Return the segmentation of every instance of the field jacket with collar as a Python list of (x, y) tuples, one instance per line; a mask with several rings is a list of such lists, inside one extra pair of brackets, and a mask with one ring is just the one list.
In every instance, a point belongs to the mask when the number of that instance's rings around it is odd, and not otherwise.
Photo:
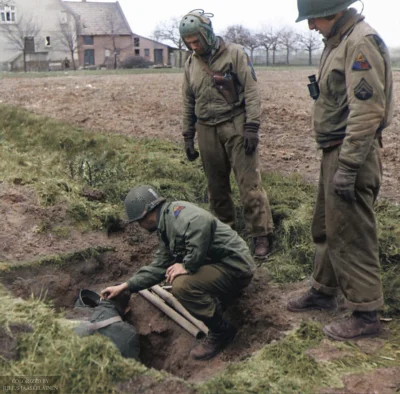
[(356, 13), (355, 9), (349, 9), (334, 27), (331, 37), (325, 41), (325, 47), (321, 59), (318, 79), (320, 90), (319, 98), (315, 101), (313, 118), (317, 144), (320, 149), (343, 143), (340, 155), (340, 161), (351, 168), (358, 169), (365, 160), (374, 138), (380, 135), (383, 129), (391, 123), (393, 111), (393, 88), (392, 75), (389, 54), (386, 46), (375, 30), (364, 21), (364, 17)]
[(252, 276), (256, 267), (246, 242), (233, 230), (227, 225), (221, 222), (210, 213), (190, 203), (183, 201), (175, 201), (162, 205), (158, 227), (159, 247), (151, 264), (143, 267), (127, 282), (130, 292), (136, 292), (150, 287), (165, 280), (166, 270), (175, 263), (182, 263), (189, 274), (194, 274), (202, 265), (211, 264), (223, 272), (229, 272), (232, 276), (240, 278), (247, 278)]
[(191, 54), (185, 64), (183, 88), (183, 120), (182, 127), (183, 133), (195, 134), (195, 123), (197, 122), (212, 126), (224, 122), (241, 113), (246, 112), (246, 121), (260, 125), (260, 96), (255, 71), (249, 58), (241, 46), (233, 43), (226, 44), (222, 38), (218, 37), (220, 43), (217, 52), (211, 56), (207, 63), (210, 69), (216, 72), (227, 73), (231, 70), (234, 75), (238, 96), (238, 101), (232, 105), (228, 103), (215, 86), (212, 78), (206, 71), (202, 62), (195, 53)]

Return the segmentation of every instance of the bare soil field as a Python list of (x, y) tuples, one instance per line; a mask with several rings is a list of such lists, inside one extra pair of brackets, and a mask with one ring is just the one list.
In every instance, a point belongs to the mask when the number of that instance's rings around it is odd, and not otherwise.
[[(61, 240), (37, 229), (44, 219), (53, 223), (65, 220), (66, 214), (63, 206), (42, 207), (33, 190), (23, 185), (7, 185), (0, 182), (0, 261), (5, 263), (26, 262), (49, 256), (101, 246), (114, 249), (97, 257), (66, 266), (50, 266), (27, 267), (3, 276), (3, 282), (15, 296), (26, 298), (32, 293), (40, 297), (44, 289), (56, 308), (67, 310), (67, 317), (77, 318), (73, 306), (80, 289), (87, 288), (98, 291), (105, 287), (126, 280), (141, 266), (150, 262), (157, 245), (157, 239), (135, 227), (110, 235), (98, 232), (81, 233), (72, 231), (68, 237)], [(33, 112), (104, 133), (124, 134), (134, 137), (161, 138), (183, 146), (181, 134), (181, 90), (182, 74), (133, 74), (129, 75), (72, 76), (44, 78), (0, 78), (1, 102), (24, 107)], [(147, 366), (166, 371), (192, 382), (202, 382), (223, 371), (230, 363), (244, 360), (266, 344), (278, 340), (300, 324), (303, 319), (311, 319), (326, 323), (345, 313), (342, 307), (333, 314), (322, 312), (311, 312), (299, 315), (287, 312), (285, 308), (288, 299), (307, 288), (307, 282), (279, 286), (269, 283), (267, 272), (260, 270), (239, 301), (226, 312), (239, 327), (237, 338), (229, 348), (216, 358), (206, 363), (195, 362), (188, 357), (189, 350), (197, 341), (138, 295), (132, 296), (132, 311), (129, 317), (141, 336), (141, 360)], [(262, 97), (261, 156), (262, 170), (286, 174), (299, 173), (308, 181), (315, 183), (318, 179), (320, 154), (316, 148), (311, 125), (312, 100), (308, 95), (307, 76), (316, 72), (310, 69), (295, 69), (291, 70), (258, 71)], [(400, 203), (400, 154), (399, 111), (397, 105), (393, 124), (384, 132), (384, 175), (381, 197)], [(325, 389), (322, 393), (392, 393), (400, 387), (399, 368), (392, 368), (359, 375), (348, 375), (343, 378), (344, 389)], [(195, 392), (176, 381), (165, 381), (159, 385), (145, 377), (121, 386), (121, 392), (135, 392), (158, 393), (166, 392), (187, 393)], [(327, 340), (309, 354), (319, 362), (345, 358), (349, 355), (336, 349)], [(384, 341), (380, 338), (360, 340), (355, 344), (363, 353), (370, 354), (382, 348)], [(394, 72), (396, 100), (400, 100), (400, 72)]]
[[(151, 74), (75, 76), (44, 78), (16, 78), (0, 79), (1, 96), (0, 102), (22, 106), (36, 113), (48, 116), (90, 129), (106, 132), (127, 134), (134, 137), (163, 138), (182, 144), (181, 129), (181, 86), (183, 74)], [(280, 172), (284, 174), (299, 173), (307, 180), (314, 182), (318, 180), (320, 152), (316, 149), (311, 122), (312, 99), (308, 95), (307, 76), (316, 72), (312, 69), (287, 69), (280, 71), (258, 71), (262, 102), (261, 146), (260, 151), (263, 170)], [(400, 156), (399, 109), (396, 105), (393, 124), (384, 132), (384, 174), (381, 196), (400, 202)], [(396, 102), (400, 101), (400, 72), (394, 72), (395, 94)]]

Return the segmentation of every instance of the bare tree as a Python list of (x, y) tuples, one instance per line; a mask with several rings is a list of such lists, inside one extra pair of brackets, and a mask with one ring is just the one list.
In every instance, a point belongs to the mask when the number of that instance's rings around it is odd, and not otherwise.
[(180, 35), (179, 28), (181, 18), (174, 17), (167, 21), (160, 22), (156, 27), (153, 33), (154, 39), (158, 41), (171, 41), (178, 49), (179, 54), (179, 58), (178, 63), (180, 69), (182, 66), (182, 52), (185, 48), (185, 44)]
[(118, 57), (120, 54), (121, 49), (118, 45), (118, 39), (121, 35), (121, 31), (123, 27), (120, 19), (114, 10), (110, 10), (105, 17), (105, 24), (104, 28), (105, 30), (105, 34), (109, 36), (110, 40), (111, 49), (113, 58), (113, 68), (117, 70), (118, 64)]
[(271, 27), (263, 26), (260, 32), (257, 34), (259, 46), (264, 47), (266, 51), (266, 65), (269, 66), (269, 55), (272, 49), (274, 53), (273, 64), (275, 64), (275, 53), (278, 48), (280, 35), (280, 30), (275, 30)]
[(59, 19), (59, 25), (58, 40), (63, 48), (69, 51), (70, 53), (73, 69), (76, 70), (75, 54), (79, 53), (79, 24), (78, 22), (74, 17), (72, 25), (67, 21)]
[(1, 24), (0, 27), (4, 34), (10, 46), (13, 49), (23, 54), (24, 71), (27, 72), (27, 54), (35, 52), (35, 39), (40, 32), (41, 28), (38, 24), (33, 18), (29, 19), (25, 19), (21, 17), (16, 24)]
[(250, 32), (250, 34), (246, 41), (245, 45), (244, 46), (250, 50), (250, 57), (253, 64), (254, 61), (254, 50), (259, 47), (260, 47), (260, 43), (257, 35)]
[(289, 65), (290, 61), (290, 51), (294, 49), (297, 42), (297, 36), (294, 31), (290, 28), (286, 28), (281, 31), (280, 38), (280, 43), (282, 47), (286, 50), (286, 64)]
[(308, 52), (309, 57), (309, 61), (308, 64), (312, 66), (312, 55), (314, 51), (319, 49), (321, 47), (322, 43), (319, 34), (314, 31), (307, 31), (309, 32), (305, 33), (298, 34), (297, 39), (300, 47)]
[(230, 25), (232, 26), (228, 26), (224, 34), (223, 33), (223, 38), (227, 41), (235, 43), (243, 46), (244, 47), (248, 47), (249, 38), (251, 34), (250, 30), (241, 25)]
[(223, 38), (227, 41), (235, 43), (240, 45), (245, 48), (249, 49), (251, 61), (253, 62), (253, 56), (254, 50), (260, 46), (257, 35), (252, 33), (250, 30), (241, 25), (232, 25), (228, 26), (224, 34), (223, 33)]

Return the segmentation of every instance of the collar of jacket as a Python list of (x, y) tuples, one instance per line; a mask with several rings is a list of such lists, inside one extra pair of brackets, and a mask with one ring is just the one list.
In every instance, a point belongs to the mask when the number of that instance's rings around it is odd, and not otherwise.
[(337, 47), (351, 32), (354, 28), (356, 24), (364, 20), (366, 18), (362, 15), (357, 13), (357, 9), (351, 8), (344, 12), (344, 15), (337, 21), (333, 27), (329, 38), (323, 40), (327, 46), (333, 48)]
[(163, 233), (165, 230), (165, 217), (168, 212), (168, 209), (172, 202), (167, 203), (167, 202), (162, 204), (161, 208), (158, 212), (158, 219), (157, 217), (158, 222), (157, 229), (159, 233)]
[(193, 56), (198, 58), (201, 57), (205, 63), (209, 63), (209, 64), (220, 56), (225, 50), (227, 46), (225, 42), (222, 37), (217, 36), (216, 42), (215, 49), (213, 48), (210, 55), (200, 56), (193, 52)]

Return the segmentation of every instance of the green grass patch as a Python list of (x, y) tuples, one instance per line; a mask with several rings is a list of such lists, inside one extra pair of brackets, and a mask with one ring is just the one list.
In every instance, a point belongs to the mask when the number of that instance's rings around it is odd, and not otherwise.
[(147, 374), (161, 380), (163, 375), (154, 371), (150, 371), (139, 362), (123, 358), (116, 347), (107, 339), (99, 335), (81, 338), (76, 335), (71, 326), (64, 324), (60, 318), (49, 306), (44, 304), (38, 298), (25, 301), (8, 296), (3, 289), (0, 289), (0, 325), (7, 330), (10, 325), (18, 323), (30, 326), (35, 330), (31, 333), (19, 334), (18, 341), (20, 356), (19, 360), (6, 361), (0, 357), (0, 376), (55, 376), (54, 385), (59, 387), (58, 392), (67, 393), (115, 393), (119, 391), (114, 387), (117, 382), (130, 379), (143, 374)]

